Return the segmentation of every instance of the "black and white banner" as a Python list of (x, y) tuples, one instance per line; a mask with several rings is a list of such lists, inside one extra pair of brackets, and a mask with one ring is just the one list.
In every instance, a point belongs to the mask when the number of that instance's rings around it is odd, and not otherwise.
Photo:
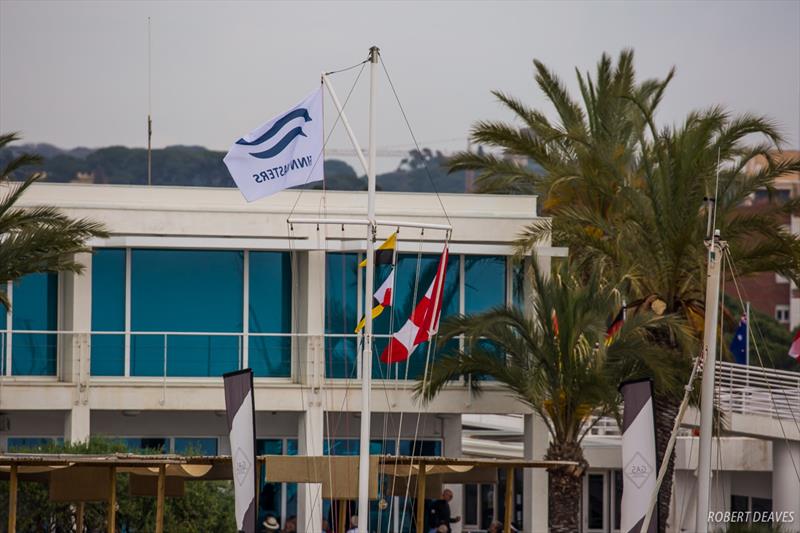
[[(621, 507), (621, 525), (620, 529), (622, 533), (640, 533), (651, 498), (656, 486), (657, 471), (652, 382), (648, 379), (621, 383), (620, 390), (624, 399), (622, 438), (623, 491)], [(657, 531), (657, 513), (654, 513), (646, 532), (653, 533)]]
[(227, 417), (229, 430), (235, 495), (235, 513), (237, 529), (240, 533), (256, 533), (257, 510), (255, 498), (256, 493), (255, 444), (255, 414), (253, 392), (253, 375), (250, 369), (223, 374)]

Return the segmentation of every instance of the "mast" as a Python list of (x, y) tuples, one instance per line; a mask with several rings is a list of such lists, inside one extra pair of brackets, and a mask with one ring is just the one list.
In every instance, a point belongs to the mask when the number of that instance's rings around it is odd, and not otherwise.
[(707, 242), (708, 250), (707, 282), (706, 291), (704, 333), (703, 372), (702, 376), (698, 474), (698, 496), (696, 520), (696, 533), (708, 533), (708, 516), (711, 480), (711, 467), (713, 428), (713, 400), (717, 342), (717, 324), (718, 320), (721, 264), (723, 257), (722, 253), (726, 243), (720, 240), (719, 230), (715, 230), (712, 240)]
[(369, 454), (371, 419), (370, 396), (371, 392), (372, 354), (372, 332), (373, 322), (371, 310), (374, 285), (374, 240), (376, 228), (375, 223), (375, 196), (376, 182), (375, 171), (376, 151), (374, 118), (375, 112), (376, 81), (379, 53), (379, 49), (374, 45), (369, 51), (370, 70), (369, 135), (368, 162), (368, 232), (366, 248), (366, 276), (365, 299), (366, 303), (364, 337), (361, 365), (361, 409), (359, 459), (358, 514), (358, 533), (367, 533), (369, 526)]

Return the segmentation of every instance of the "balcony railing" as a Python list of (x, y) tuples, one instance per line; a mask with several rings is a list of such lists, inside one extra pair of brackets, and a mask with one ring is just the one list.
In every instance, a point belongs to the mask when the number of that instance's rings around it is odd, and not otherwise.
[(773, 418), (795, 419), (800, 416), (800, 373), (773, 369), (769, 369), (726, 362), (718, 362), (716, 370), (715, 391), (717, 407), (724, 412), (765, 416)]

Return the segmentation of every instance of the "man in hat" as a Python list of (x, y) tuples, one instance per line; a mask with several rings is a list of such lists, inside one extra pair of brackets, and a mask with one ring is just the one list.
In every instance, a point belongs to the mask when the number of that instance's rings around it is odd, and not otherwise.
[(265, 520), (262, 525), (262, 531), (266, 531), (268, 533), (278, 531), (280, 530), (280, 525), (275, 517), (270, 515)]

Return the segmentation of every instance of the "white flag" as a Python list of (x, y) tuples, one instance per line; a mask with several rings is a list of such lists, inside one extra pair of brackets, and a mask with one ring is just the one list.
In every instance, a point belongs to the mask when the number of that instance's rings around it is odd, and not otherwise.
[(223, 160), (241, 193), (250, 202), (290, 187), (323, 180), (322, 148), (323, 144), (323, 103), (322, 86), (288, 111), (262, 125), (234, 143)]

